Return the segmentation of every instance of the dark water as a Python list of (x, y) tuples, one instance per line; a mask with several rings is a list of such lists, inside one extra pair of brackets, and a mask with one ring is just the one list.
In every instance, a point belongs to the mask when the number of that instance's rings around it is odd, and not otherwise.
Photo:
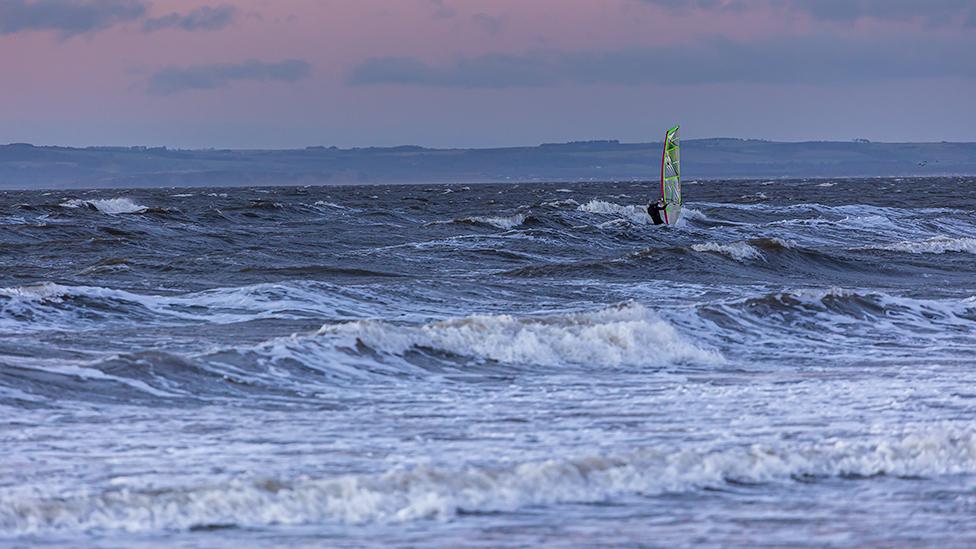
[(0, 544), (233, 546), (242, 544), (478, 546), (521, 545), (847, 544), (904, 545), (976, 542), (976, 179), (694, 182), (686, 186), (686, 210), (677, 227), (652, 227), (643, 211), (647, 185), (635, 183), (176, 190), (8, 192), (0, 196)]

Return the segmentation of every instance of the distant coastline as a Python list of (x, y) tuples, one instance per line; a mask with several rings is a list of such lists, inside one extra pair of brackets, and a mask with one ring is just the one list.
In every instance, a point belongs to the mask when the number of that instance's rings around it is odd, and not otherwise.
[[(428, 183), (449, 183), (633, 180), (653, 180), (659, 168), (661, 143), (621, 143), (617, 141), (584, 141), (536, 146), (480, 149), (438, 149), (415, 146), (351, 148), (317, 146), (287, 150), (188, 150), (138, 146), (77, 148), (20, 144), (0, 145), (0, 189), (168, 187)], [(848, 142), (779, 142), (725, 138), (684, 140), (682, 150), (685, 179), (799, 178), (970, 175), (976, 174), (976, 143), (876, 143), (860, 139)]]

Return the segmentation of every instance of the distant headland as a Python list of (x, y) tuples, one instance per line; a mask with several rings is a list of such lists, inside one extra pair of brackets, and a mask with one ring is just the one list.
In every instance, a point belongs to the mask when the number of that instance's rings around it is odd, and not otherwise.
[[(0, 189), (118, 187), (302, 185), (342, 184), (524, 182), (544, 181), (655, 180), (660, 168), (660, 143), (624, 143), (602, 140), (501, 148), (471, 149), (439, 149), (414, 146), (351, 148), (317, 146), (288, 150), (188, 150), (138, 146), (76, 148), (22, 144), (0, 145)], [(965, 175), (976, 174), (976, 143), (876, 143), (861, 139), (844, 142), (780, 142), (726, 138), (685, 140), (682, 144), (684, 179), (791, 178)]]

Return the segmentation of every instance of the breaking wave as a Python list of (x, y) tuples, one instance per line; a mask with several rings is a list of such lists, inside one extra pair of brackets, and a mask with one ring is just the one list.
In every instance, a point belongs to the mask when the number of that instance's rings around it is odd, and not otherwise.
[(749, 260), (766, 259), (762, 251), (778, 252), (795, 248), (794, 244), (779, 238), (773, 237), (726, 243), (708, 242), (701, 244), (692, 244), (691, 249), (698, 252), (710, 252), (725, 255), (737, 261), (743, 262)]
[(489, 226), (501, 229), (509, 230), (524, 224), (527, 218), (525, 214), (520, 213), (509, 216), (476, 216), (453, 219), (449, 221), (437, 221), (427, 224), (431, 225), (456, 224), (478, 225)]
[(710, 218), (706, 214), (697, 209), (684, 206), (681, 211), (681, 219), (679, 219), (679, 223), (683, 220), (710, 221)]
[(542, 202), (541, 206), (547, 207), (560, 208), (575, 208), (580, 206), (579, 202), (573, 199), (569, 198), (570, 199), (555, 200), (551, 200)]
[(211, 527), (262, 527), (270, 525), (340, 523), (352, 524), (397, 523), (429, 519), (451, 520), (459, 514), (513, 512), (530, 506), (612, 502), (628, 496), (646, 496), (722, 488), (732, 484), (799, 483), (798, 489), (820, 479), (886, 476), (905, 478), (976, 474), (976, 433), (969, 427), (948, 424), (907, 430), (891, 435), (874, 435), (852, 440), (828, 439), (806, 443), (755, 444), (721, 448), (702, 445), (679, 448), (647, 448), (621, 454), (552, 459), (496, 466), (474, 465), (465, 467), (423, 466), (371, 474), (354, 474), (328, 478), (238, 479), (205, 485), (157, 489), (121, 488), (96, 494), (50, 495), (28, 487), (0, 491), (0, 532), (11, 536), (60, 531), (118, 530), (132, 532), (186, 530)]
[(83, 199), (69, 199), (61, 204), (62, 207), (71, 209), (85, 207), (94, 209), (106, 214), (113, 215), (145, 212), (149, 208), (133, 202), (130, 198), (120, 197), (118, 198), (81, 200)]
[(671, 325), (635, 302), (593, 312), (573, 313), (533, 317), (518, 317), (511, 315), (477, 315), (414, 326), (372, 320), (324, 326), (318, 335), (334, 338), (338, 347), (352, 350), (361, 346), (386, 355), (403, 356), (413, 350), (429, 350), (456, 356), (509, 364), (556, 366), (567, 364), (596, 367), (626, 367), (663, 366), (676, 363), (713, 364), (724, 362), (722, 356), (716, 351), (695, 346)]
[(474, 223), (486, 224), (497, 228), (506, 229), (511, 229), (521, 225), (525, 222), (526, 218), (525, 214), (516, 214), (511, 216), (477, 216), (465, 219), (466, 221)]
[(650, 224), (651, 221), (646, 211), (646, 207), (631, 205), (625, 206), (600, 200), (594, 199), (586, 203), (579, 206), (576, 210), (583, 212), (599, 214), (620, 216), (627, 219), (636, 224)]
[[(615, 216), (639, 225), (647, 225), (652, 224), (645, 205), (622, 205), (597, 199), (593, 199), (586, 203), (578, 206), (576, 211), (604, 215)], [(676, 226), (680, 227), (690, 221), (710, 221), (709, 217), (699, 210), (684, 205), (681, 211), (681, 216)]]
[(939, 254), (964, 252), (972, 254), (976, 254), (976, 238), (954, 238), (943, 236), (938, 236), (923, 240), (904, 241), (892, 244), (872, 247), (866, 249), (874, 249), (890, 251), (903, 252), (914, 254)]
[(756, 248), (744, 242), (737, 242), (724, 244), (712, 242), (702, 244), (695, 244), (690, 247), (695, 251), (702, 252), (712, 252), (726, 255), (737, 261), (744, 261), (752, 259), (764, 259), (763, 254)]
[(39, 330), (71, 326), (77, 330), (115, 320), (125, 323), (136, 321), (177, 322), (203, 322), (223, 324), (273, 318), (282, 319), (326, 316), (331, 318), (340, 311), (345, 315), (367, 316), (377, 310), (368, 304), (374, 297), (367, 289), (342, 287), (322, 282), (292, 282), (285, 284), (263, 284), (232, 288), (222, 288), (182, 294), (145, 294), (95, 286), (71, 286), (52, 283), (4, 288), (0, 288), (0, 329), (15, 331)]

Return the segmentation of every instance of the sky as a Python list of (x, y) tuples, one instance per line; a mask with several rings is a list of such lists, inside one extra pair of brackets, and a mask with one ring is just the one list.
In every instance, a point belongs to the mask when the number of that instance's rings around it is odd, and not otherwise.
[(239, 0), (0, 0), (0, 143), (21, 142), (51, 145), (141, 145), (186, 148), (288, 148), (318, 145), (347, 147), (413, 144), (437, 147), (492, 147), (614, 138), (626, 142), (660, 141), (666, 127), (680, 122), (684, 138), (733, 137), (779, 140), (976, 141), (976, 0)]

